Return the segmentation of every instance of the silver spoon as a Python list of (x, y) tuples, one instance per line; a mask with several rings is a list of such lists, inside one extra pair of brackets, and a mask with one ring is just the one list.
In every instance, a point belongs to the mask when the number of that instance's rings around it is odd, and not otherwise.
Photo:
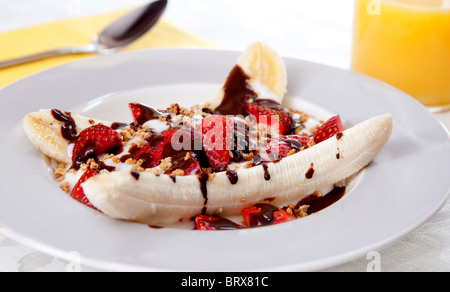
[(154, 26), (167, 6), (167, 0), (159, 0), (138, 8), (126, 14), (108, 26), (100, 33), (94, 37), (91, 43), (85, 46), (60, 48), (27, 56), (6, 61), (0, 62), (0, 69), (38, 60), (51, 57), (64, 55), (88, 53), (95, 54), (103, 54), (113, 52), (122, 48), (132, 43), (146, 33), (150, 28)]

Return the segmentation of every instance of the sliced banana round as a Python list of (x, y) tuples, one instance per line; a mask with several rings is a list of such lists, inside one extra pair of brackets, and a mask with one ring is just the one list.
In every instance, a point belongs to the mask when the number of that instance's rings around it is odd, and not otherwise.
[[(264, 43), (260, 42), (256, 42), (248, 46), (238, 59), (235, 65), (241, 68), (248, 78), (247, 82), (247, 86), (251, 88), (260, 98), (269, 99), (281, 104), (284, 97), (287, 91), (287, 75), (286, 66), (283, 60), (276, 51)], [(223, 86), (204, 103), (204, 107), (208, 108), (214, 111), (222, 102), (225, 96), (225, 86)]]
[(392, 117), (388, 114), (372, 118), (346, 130), (338, 135), (307, 149), (287, 157), (276, 163), (270, 163), (247, 169), (237, 169), (238, 180), (237, 184), (232, 184), (225, 172), (217, 173), (207, 180), (197, 176), (180, 176), (173, 180), (167, 175), (158, 175), (143, 172), (137, 177), (125, 172), (113, 172), (96, 176), (85, 182), (82, 186), (87, 197), (93, 205), (106, 214), (114, 218), (135, 221), (151, 225), (165, 225), (189, 219), (203, 212), (210, 214), (235, 215), (240, 213), (242, 209), (270, 198), (276, 206), (300, 200), (320, 189), (350, 177), (371, 162), (388, 141), (392, 131)]

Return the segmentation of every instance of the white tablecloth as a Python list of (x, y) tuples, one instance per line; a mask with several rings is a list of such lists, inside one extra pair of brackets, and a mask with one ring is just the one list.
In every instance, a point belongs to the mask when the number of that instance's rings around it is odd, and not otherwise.
[[(353, 0), (234, 0), (171, 0), (164, 17), (171, 22), (224, 48), (243, 50), (250, 42), (258, 40), (266, 42), (276, 49), (281, 55), (303, 59), (337, 67), (347, 69), (350, 63), (353, 13)], [(407, 236), (378, 252), (381, 271), (450, 271), (450, 206), (448, 202), (439, 212), (424, 224)], [(74, 16), (83, 16), (112, 11), (135, 4), (143, 4), (149, 2), (144, 0), (40, 0), (0, 1), (0, 32)], [(58, 259), (17, 242), (0, 233), (0, 271), (65, 271), (70, 267), (67, 262)], [(335, 267), (324, 271), (366, 271), (374, 258), (369, 256)], [(435, 115), (450, 130), (450, 112)], [(82, 266), (80, 271), (98, 271), (92, 267)]]

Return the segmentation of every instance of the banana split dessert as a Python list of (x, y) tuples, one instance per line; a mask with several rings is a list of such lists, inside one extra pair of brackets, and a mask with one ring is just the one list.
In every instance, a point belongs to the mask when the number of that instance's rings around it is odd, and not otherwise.
[(322, 121), (299, 109), (285, 108), (282, 103), (287, 91), (287, 74), (284, 62), (276, 52), (265, 44), (257, 42), (249, 46), (241, 55), (221, 88), (202, 104), (188, 109), (172, 103), (165, 109), (159, 109), (140, 103), (130, 103), (130, 123), (96, 120), (58, 109), (47, 109), (28, 114), (23, 121), (25, 133), (41, 153), (51, 159), (56, 180), (62, 189), (79, 202), (112, 218), (156, 226), (164, 226), (190, 221), (195, 230), (229, 230), (272, 225), (294, 220), (319, 211), (340, 199), (345, 193), (347, 179), (368, 165), (387, 143), (392, 131), (392, 117), (388, 114), (377, 116), (346, 129), (339, 114)]

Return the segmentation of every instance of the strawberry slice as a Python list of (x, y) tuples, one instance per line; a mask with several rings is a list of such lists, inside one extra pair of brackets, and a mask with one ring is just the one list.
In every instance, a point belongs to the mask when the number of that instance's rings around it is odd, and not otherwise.
[(249, 207), (244, 209), (242, 212), (245, 224), (249, 227), (260, 227), (264, 226), (277, 224), (294, 220), (295, 216), (289, 213), (270, 204), (261, 203)]
[(185, 174), (186, 175), (194, 175), (203, 173), (203, 171), (199, 162), (197, 161), (193, 161), (190, 166), (185, 169), (184, 168)]
[(289, 144), (281, 140), (276, 139), (278, 140), (271, 140), (268, 145), (268, 148), (266, 149), (267, 157), (266, 159), (269, 161), (274, 161), (286, 157), (291, 150), (292, 149)]
[[(194, 152), (186, 150), (180, 150), (182, 151), (171, 152), (170, 155), (172, 158), (171, 162), (172, 164), (171, 168), (166, 171), (166, 174), (171, 175), (174, 171), (179, 170), (184, 170), (184, 176), (200, 174), (204, 172), (203, 171), (200, 163), (198, 160), (197, 154)], [(176, 175), (181, 175), (180, 173)]]
[(309, 136), (297, 135), (286, 135), (288, 136), (283, 136), (283, 138), (284, 142), (289, 143), (291, 146), (291, 148), (295, 148), (308, 147), (308, 145), (310, 138)]
[(279, 136), (271, 139), (266, 150), (268, 157), (267, 155), (269, 161), (277, 160), (285, 157), (293, 150), (300, 151), (303, 147), (307, 149), (310, 138), (311, 137), (299, 135), (288, 135), (284, 136)]
[(233, 140), (234, 123), (233, 120), (221, 115), (211, 115), (203, 119), (201, 128), (202, 138), (202, 147), (213, 169), (217, 171), (224, 171), (229, 163), (231, 158), (230, 151), (232, 150)]
[(97, 210), (87, 198), (85, 194), (81, 185), (82, 184), (86, 181), (92, 177), (97, 175), (98, 174), (95, 170), (88, 169), (81, 177), (80, 179), (74, 187), (71, 193), (71, 197), (81, 203), (87, 206), (96, 210)]
[(175, 165), (166, 173), (170, 175), (174, 172), (172, 171), (179, 170), (183, 170), (184, 172), (184, 176), (200, 174), (203, 173), (200, 163), (196, 160), (192, 158), (191, 158), (186, 161), (181, 162), (175, 162)]
[(194, 218), (195, 225), (195, 229), (198, 230), (232, 230), (243, 229), (244, 227), (228, 219), (221, 217), (217, 217), (205, 215), (199, 215)]
[(270, 128), (276, 131), (281, 135), (285, 135), (290, 131), (291, 123), (291, 113), (282, 108), (270, 108), (259, 105), (253, 104), (249, 104), (245, 106), (248, 113), (252, 115), (256, 118), (257, 123), (261, 123), (265, 124)]
[(278, 209), (280, 210), (274, 212), (273, 214), (274, 220), (272, 224), (276, 224), (288, 222), (296, 219), (296, 217), (292, 214), (289, 213), (282, 209)]
[(314, 140), (316, 144), (326, 140), (334, 136), (343, 131), (344, 131), (344, 128), (341, 119), (339, 115), (338, 115), (331, 118), (323, 124), (322, 124), (314, 135)]
[(129, 106), (130, 109), (134, 120), (135, 124), (139, 124), (138, 121), (139, 119), (142, 115), (142, 109), (139, 104), (130, 103)]
[(80, 133), (74, 146), (72, 160), (76, 169), (82, 164), (86, 162), (90, 158), (96, 159), (99, 155), (105, 154), (109, 152), (113, 153), (117, 153), (119, 149), (123, 147), (122, 140), (118, 132), (109, 127), (100, 124), (91, 127), (84, 130)]
[(130, 102), (129, 107), (133, 116), (135, 125), (142, 125), (146, 122), (150, 120), (153, 120), (158, 119), (163, 116), (165, 117), (169, 116), (169, 114), (162, 111), (160, 111), (152, 107), (141, 104), (135, 103), (131, 103)]
[[(172, 166), (164, 172), (170, 175), (176, 170), (183, 170), (185, 175), (190, 175), (199, 174), (203, 172), (195, 153), (191, 151), (182, 149), (180, 150), (175, 150), (172, 144), (178, 137), (173, 137), (181, 130), (178, 128), (172, 128), (174, 129), (166, 130), (159, 134), (154, 134), (149, 138), (144, 146), (135, 153), (133, 153), (133, 158), (136, 160), (142, 160), (143, 162), (141, 166), (144, 168), (153, 168), (159, 165), (164, 158), (171, 157), (171, 162)], [(176, 145), (176, 148), (181, 145)]]
[(171, 141), (173, 136), (179, 129), (173, 129), (164, 131), (160, 134), (156, 134), (152, 136), (140, 151), (133, 156), (137, 160), (142, 159), (143, 161), (142, 167), (147, 168), (152, 168), (157, 166), (160, 164), (161, 160), (165, 158), (164, 153), (167, 147), (171, 147)]

